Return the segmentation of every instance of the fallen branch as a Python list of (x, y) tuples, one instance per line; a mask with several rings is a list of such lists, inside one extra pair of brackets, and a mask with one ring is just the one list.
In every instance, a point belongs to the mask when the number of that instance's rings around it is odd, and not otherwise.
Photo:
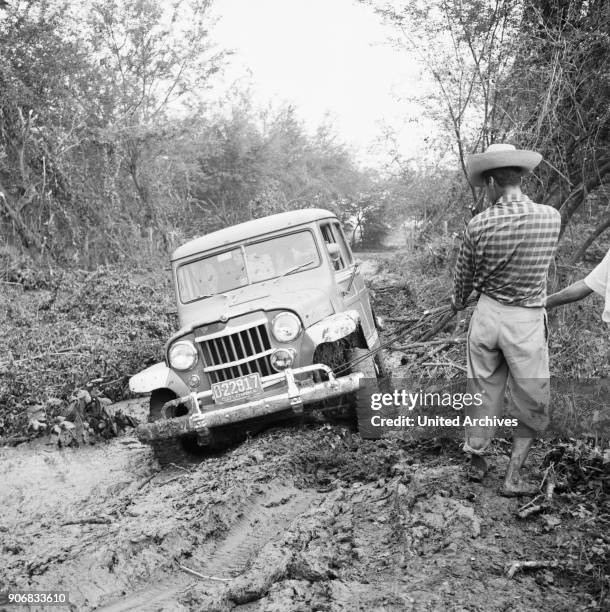
[(186, 468), (175, 463), (169, 463), (168, 466), (171, 466), (177, 469), (181, 470), (185, 472), (190, 473), (192, 470)]
[(176, 562), (179, 568), (188, 573), (192, 575), (205, 580), (209, 580), (225, 582), (230, 582), (232, 579), (223, 578), (212, 576), (202, 574), (183, 565), (177, 561)]
[(182, 474), (168, 479), (164, 481), (158, 483), (159, 486), (162, 486), (181, 479), (185, 476)]
[(18, 435), (19, 434), (15, 434), (8, 437), (0, 438), (0, 446), (12, 446), (26, 442), (30, 441), (30, 437)]
[(555, 479), (552, 477), (548, 479), (547, 484), (545, 490), (546, 499), (549, 501), (553, 500), (552, 499), (556, 484), (555, 483)]
[(143, 481), (137, 488), (137, 490), (141, 490), (145, 486), (159, 473), (157, 472), (154, 473)]
[(540, 486), (540, 491), (544, 490), (547, 502), (552, 500), (556, 484), (556, 480), (554, 468), (554, 464), (550, 464), (545, 470), (543, 476)]
[(524, 519), (532, 515), (540, 513), (544, 509), (544, 505), (533, 505), (528, 508), (517, 513), (517, 515), (520, 519)]
[(10, 361), (0, 362), (0, 367), (4, 367), (10, 364), (15, 364), (42, 358), (49, 356), (70, 355), (83, 355), (84, 353), (77, 352), (75, 351), (85, 348), (89, 348), (86, 346), (77, 346), (73, 347), (70, 347), (53, 352), (47, 352), (34, 355)]
[(456, 312), (454, 312), (451, 308), (443, 307), (438, 308), (431, 312), (443, 313), (439, 321), (430, 329), (423, 334), (417, 341), (425, 341), (434, 336), (438, 333), (456, 316)]
[(391, 348), (394, 350), (407, 351), (412, 348), (423, 347), (435, 345), (455, 345), (467, 342), (466, 341), (466, 338), (453, 338), (455, 339), (433, 340), (415, 342), (402, 346), (395, 346)]
[(531, 500), (518, 509), (518, 513), (529, 507), (533, 505), (543, 496), (539, 495), (538, 495)]
[(602, 517), (606, 516), (610, 516), (606, 514), (602, 514), (598, 516), (593, 516), (583, 522), (578, 524), (577, 527), (579, 529), (583, 527), (585, 525), (591, 522), (600, 521), (607, 524), (609, 522)]
[[(120, 382), (127, 380), (129, 377), (126, 375), (124, 375), (120, 377), (109, 381), (104, 382), (100, 382), (99, 385), (100, 387), (104, 387)], [(90, 381), (93, 382), (95, 381)]]
[(541, 561), (517, 561), (513, 562), (507, 567), (506, 574), (508, 578), (512, 578), (518, 570), (533, 569), (539, 569), (556, 568), (560, 565), (558, 561)]
[(453, 367), (460, 370), (464, 372), (468, 372), (466, 368), (460, 365), (456, 364), (452, 362), (426, 362), (421, 364), (423, 366), (440, 366)]
[(393, 323), (402, 323), (417, 322), (419, 319), (419, 317), (383, 317), (384, 321), (385, 321)]
[(108, 524), (112, 523), (112, 519), (108, 517), (87, 517), (89, 518), (77, 519), (71, 521), (67, 521), (61, 524), (63, 526), (73, 525), (96, 524)]

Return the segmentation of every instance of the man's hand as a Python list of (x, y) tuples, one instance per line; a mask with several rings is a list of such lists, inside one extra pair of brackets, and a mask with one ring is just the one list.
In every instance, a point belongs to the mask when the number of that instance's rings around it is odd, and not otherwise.
[(453, 294), (450, 301), (452, 310), (457, 313), (457, 312), (462, 310), (466, 307), (462, 304), (456, 302), (456, 298)]
[(574, 283), (568, 287), (548, 297), (545, 305), (547, 310), (569, 303), (575, 302), (584, 298), (591, 294), (592, 290), (585, 284), (583, 280), (581, 280)]

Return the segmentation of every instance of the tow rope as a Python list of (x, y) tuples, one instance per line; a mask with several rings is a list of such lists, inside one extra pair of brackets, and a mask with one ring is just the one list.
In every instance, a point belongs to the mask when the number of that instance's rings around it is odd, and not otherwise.
[[(392, 344), (398, 339), (404, 336), (407, 331), (411, 333), (421, 328), (426, 324), (433, 323), (432, 327), (424, 331), (410, 341), (415, 342), (420, 342), (425, 341), (433, 337), (441, 331), (457, 313), (451, 306), (442, 306), (434, 309), (425, 311), (420, 318), (413, 323), (409, 323), (402, 326), (377, 348), (369, 350), (357, 358), (341, 364), (334, 369), (334, 374), (339, 375), (346, 373), (354, 366), (364, 361)], [(465, 303), (468, 306), (476, 302), (478, 298), (472, 298)]]

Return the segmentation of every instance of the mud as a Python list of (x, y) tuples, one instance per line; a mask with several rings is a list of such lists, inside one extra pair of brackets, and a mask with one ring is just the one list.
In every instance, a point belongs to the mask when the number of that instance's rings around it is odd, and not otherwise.
[[(159, 469), (148, 448), (140, 444), (130, 432), (106, 444), (86, 448), (61, 450), (42, 443), (0, 450), (3, 477), (0, 564), (3, 584), (28, 589), (52, 589), (69, 591), (72, 610), (249, 610), (254, 611), (363, 610), (561, 610), (599, 607), (583, 577), (564, 569), (522, 572), (510, 580), (504, 572), (509, 561), (567, 558), (573, 551), (575, 534), (564, 521), (550, 530), (542, 518), (519, 522), (515, 515), (521, 501), (502, 498), (497, 493), (506, 456), (499, 453), (487, 487), (464, 480), (459, 452), (454, 442), (409, 444), (396, 440), (364, 441), (344, 428), (326, 425), (306, 428), (295, 426), (266, 432), (222, 454), (199, 458), (192, 463)], [(122, 408), (138, 413), (138, 403), (132, 402)]]
[[(342, 426), (293, 426), (269, 430), (221, 454), (196, 458), (190, 463), (160, 468), (148, 447), (139, 443), (131, 428), (109, 442), (78, 448), (58, 449), (55, 441), (40, 440), (12, 448), (0, 448), (0, 544), (0, 588), (68, 590), (72, 610), (213, 611), (240, 610), (258, 612), (453, 610), (568, 610), (605, 609), (603, 561), (610, 544), (599, 524), (605, 515), (588, 512), (586, 501), (598, 494), (594, 488), (578, 495), (569, 490), (558, 492), (545, 513), (519, 520), (516, 513), (527, 500), (505, 499), (498, 494), (509, 447), (501, 442), (495, 446), (491, 472), (485, 484), (468, 482), (463, 473), (463, 458), (455, 441), (422, 440), (415, 442), (393, 439), (366, 442)], [(116, 407), (140, 420), (146, 418), (146, 401), (131, 400)], [(514, 561), (539, 561), (548, 568), (520, 571), (509, 579), (506, 568)], [(389, 363), (398, 377), (406, 367), (395, 353)], [(530, 464), (539, 465), (547, 449), (538, 445)]]

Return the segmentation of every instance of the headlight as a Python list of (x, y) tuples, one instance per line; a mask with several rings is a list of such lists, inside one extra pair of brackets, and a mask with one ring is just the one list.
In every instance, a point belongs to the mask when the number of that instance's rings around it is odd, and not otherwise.
[(297, 338), (301, 330), (301, 323), (299, 318), (291, 312), (282, 312), (274, 317), (271, 328), (273, 335), (278, 342), (289, 342)]
[(176, 370), (183, 371), (193, 368), (197, 362), (198, 356), (195, 346), (190, 341), (178, 341), (169, 348), (168, 358), (170, 366)]
[(294, 349), (290, 348), (277, 348), (270, 356), (270, 361), (273, 368), (278, 372), (280, 372), (292, 366), (294, 359), (296, 353)]

